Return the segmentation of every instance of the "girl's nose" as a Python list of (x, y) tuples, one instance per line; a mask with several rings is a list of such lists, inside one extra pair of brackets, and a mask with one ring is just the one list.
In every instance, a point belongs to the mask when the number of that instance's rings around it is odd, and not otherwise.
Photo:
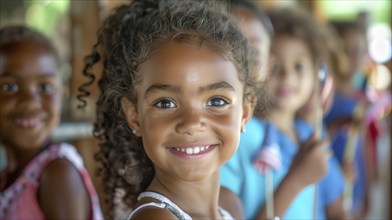
[(293, 70), (288, 67), (284, 66), (281, 66), (279, 69), (279, 77), (282, 82), (287, 82), (285, 81), (289, 82), (293, 80)]
[(176, 132), (180, 133), (181, 134), (193, 135), (206, 129), (206, 124), (203, 119), (203, 117), (199, 111), (194, 109), (185, 109), (187, 110), (183, 110), (183, 111), (179, 117), (180, 121), (179, 122), (176, 126)]
[(41, 104), (41, 97), (39, 93), (36, 88), (30, 87), (26, 88), (24, 88), (21, 90), (20, 97), (20, 103), (26, 107), (26, 108), (30, 108), (38, 106)]

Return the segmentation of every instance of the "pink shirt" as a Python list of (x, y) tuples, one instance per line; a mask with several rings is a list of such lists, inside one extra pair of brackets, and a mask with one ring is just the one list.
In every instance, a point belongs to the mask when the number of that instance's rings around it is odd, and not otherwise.
[(92, 208), (91, 219), (103, 219), (103, 217), (99, 203), (98, 197), (87, 171), (84, 166), (83, 161), (81, 157), (73, 146), (65, 143), (60, 144), (54, 144), (47, 148), (30, 161), (22, 173), (15, 182), (4, 191), (0, 192), (0, 220), (5, 219), (9, 220), (16, 219), (32, 219), (36, 220), (45, 219), (45, 218), (37, 200), (37, 191), (39, 187), (39, 180), (41, 175), (49, 163), (57, 159), (62, 158), (67, 159), (79, 172), (87, 189), (90, 196), (90, 205)]

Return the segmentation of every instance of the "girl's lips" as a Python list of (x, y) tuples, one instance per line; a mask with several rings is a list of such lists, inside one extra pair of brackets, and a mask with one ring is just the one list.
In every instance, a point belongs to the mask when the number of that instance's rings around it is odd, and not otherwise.
[(173, 147), (169, 148), (171, 152), (177, 156), (184, 158), (190, 159), (194, 159), (202, 157), (207, 154), (214, 150), (217, 145), (208, 145), (206, 146), (185, 147)]
[(281, 88), (283, 89), (279, 89), (277, 92), (278, 96), (285, 97), (286, 97), (290, 96), (294, 94), (294, 89), (286, 88)]
[(39, 126), (41, 123), (41, 121), (39, 117), (18, 117), (20, 118), (15, 118), (14, 121), (17, 126), (27, 129), (32, 129)]

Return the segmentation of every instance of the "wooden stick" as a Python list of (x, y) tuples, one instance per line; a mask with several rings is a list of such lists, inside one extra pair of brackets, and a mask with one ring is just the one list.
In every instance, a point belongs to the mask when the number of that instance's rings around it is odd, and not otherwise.
[[(344, 162), (346, 163), (350, 163), (350, 164), (354, 161), (354, 157), (358, 139), (358, 131), (352, 126), (350, 126), (348, 132), (347, 142), (345, 147), (344, 158)], [(344, 209), (349, 212), (352, 208), (353, 202), (352, 194), (353, 196), (353, 183), (347, 180), (345, 180), (344, 188), (343, 201)]]
[(267, 219), (273, 219), (274, 217), (274, 200), (273, 193), (274, 195), (273, 176), (273, 170), (269, 168), (267, 168), (266, 171), (266, 183), (265, 187), (266, 191), (266, 211)]

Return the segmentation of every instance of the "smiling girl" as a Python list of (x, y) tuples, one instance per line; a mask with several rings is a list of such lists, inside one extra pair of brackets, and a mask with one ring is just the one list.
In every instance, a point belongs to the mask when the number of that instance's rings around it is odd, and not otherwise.
[(98, 198), (88, 173), (83, 164), (83, 160), (74, 147), (65, 143), (53, 143), (50, 139), (50, 134), (60, 121), (60, 110), (62, 94), (62, 88), (60, 76), (60, 64), (56, 51), (46, 37), (24, 26), (9, 26), (0, 29), (0, 141), (6, 150), (7, 158), (7, 165), (0, 173), (0, 219), (103, 219)]
[[(231, 158), (238, 146), (240, 133), (252, 115), (252, 103), (255, 86), (251, 83), (248, 67), (248, 51), (246, 41), (231, 21), (221, 1), (145, 1), (139, 0), (118, 8), (104, 23), (98, 35), (98, 42), (88, 58), (84, 74), (90, 78), (94, 76), (90, 71), (91, 66), (102, 59), (104, 66), (102, 77), (99, 82), (102, 95), (98, 101), (97, 120), (95, 127), (95, 135), (102, 141), (99, 156), (110, 202), (119, 188), (127, 193), (124, 198), (127, 206), (134, 210), (129, 219), (218, 219), (231, 218), (230, 214), (218, 206), (219, 188), (219, 167)], [(86, 91), (83, 85), (80, 90)]]

